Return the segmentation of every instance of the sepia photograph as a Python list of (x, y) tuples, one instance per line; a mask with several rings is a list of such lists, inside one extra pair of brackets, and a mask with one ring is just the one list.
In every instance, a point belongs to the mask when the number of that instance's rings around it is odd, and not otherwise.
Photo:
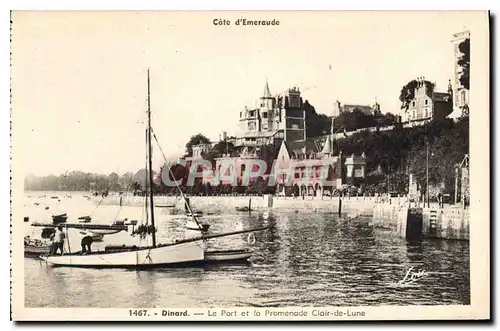
[(11, 188), (12, 312), (14, 320), (224, 320), (489, 319), (489, 283), (489, 13), (485, 11), (396, 11), (392, 12), (292, 11), (11, 11)]

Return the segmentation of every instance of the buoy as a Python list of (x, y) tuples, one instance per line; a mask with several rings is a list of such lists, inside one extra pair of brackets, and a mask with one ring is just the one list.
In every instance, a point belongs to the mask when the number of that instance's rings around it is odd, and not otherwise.
[(250, 233), (247, 238), (247, 240), (248, 244), (253, 245), (256, 241), (256, 239), (254, 233)]

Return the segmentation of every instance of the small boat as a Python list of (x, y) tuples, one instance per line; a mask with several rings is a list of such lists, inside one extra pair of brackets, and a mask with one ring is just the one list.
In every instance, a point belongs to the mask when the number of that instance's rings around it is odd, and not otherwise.
[(174, 204), (158, 203), (154, 205), (156, 206), (154, 207), (161, 208), (175, 208), (175, 204)]
[(240, 262), (246, 261), (251, 257), (252, 251), (245, 249), (241, 249), (237, 250), (231, 250), (209, 251), (205, 251), (205, 261), (208, 263), (214, 263), (233, 262), (242, 261)]
[(249, 203), (248, 206), (240, 207), (235, 207), (236, 211), (243, 212), (250, 212), (252, 211), (251, 204), (251, 199), (249, 199)]
[(91, 222), (91, 216), (82, 216), (78, 218), (80, 224), (81, 223), (87, 223)]
[(236, 211), (243, 212), (249, 212), (252, 210), (248, 207), (246, 206), (244, 207), (235, 207)]
[(35, 202), (34, 205), (37, 206), (41, 204), (39, 202)]
[(203, 216), (203, 212), (199, 211), (194, 211), (192, 212), (187, 212), (186, 211), (185, 216), (190, 217), (201, 217)]
[(59, 197), (57, 196), (52, 196), (49, 198), (54, 199), (59, 199)]
[(186, 220), (186, 228), (190, 230), (200, 231), (203, 232), (207, 232), (210, 226), (209, 224), (198, 223), (198, 224), (192, 220), (188, 220), (187, 222)]
[(24, 237), (24, 256), (27, 257), (39, 257), (40, 255), (47, 254), (50, 252), (50, 242), (47, 240), (33, 239), (28, 236)]
[(63, 214), (55, 215), (52, 216), (53, 223), (55, 224), (62, 223), (66, 222), (66, 221), (68, 217), (66, 213)]

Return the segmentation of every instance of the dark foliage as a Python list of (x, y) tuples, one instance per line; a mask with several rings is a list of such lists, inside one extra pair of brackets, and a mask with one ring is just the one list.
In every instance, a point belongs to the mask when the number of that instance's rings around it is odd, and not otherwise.
[[(414, 99), (415, 95), (415, 90), (417, 87), (417, 83), (419, 83), (415, 80), (412, 80), (402, 87), (399, 98), (401, 102), (401, 109), (408, 109), (410, 102)], [(428, 81), (424, 81), (427, 86), (427, 92), (430, 96), (434, 90), (435, 86), (433, 82)]]
[(200, 144), (209, 143), (211, 143), (210, 142), (209, 138), (208, 138), (202, 134), (198, 134), (190, 137), (190, 139), (186, 144), (186, 155), (188, 156), (192, 156), (192, 146)]
[(459, 44), (459, 49), (462, 54), (457, 63), (462, 67), (462, 72), (459, 79), (462, 86), (468, 90), (469, 90), (470, 84), (470, 38), (466, 38), (463, 42)]

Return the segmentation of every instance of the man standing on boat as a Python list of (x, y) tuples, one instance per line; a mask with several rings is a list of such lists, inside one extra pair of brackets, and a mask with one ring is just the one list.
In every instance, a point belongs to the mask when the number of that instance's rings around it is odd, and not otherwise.
[(62, 255), (63, 254), (63, 250), (65, 235), (63, 231), (62, 230), (62, 226), (59, 225), (59, 226), (55, 228), (55, 232), (53, 233), (51, 237), (52, 241), (51, 251), (50, 255), (55, 255), (60, 248), (61, 254)]
[(91, 245), (93, 241), (92, 237), (90, 235), (86, 234), (87, 235), (84, 235), (81, 241), (82, 255), (85, 255), (91, 253)]

